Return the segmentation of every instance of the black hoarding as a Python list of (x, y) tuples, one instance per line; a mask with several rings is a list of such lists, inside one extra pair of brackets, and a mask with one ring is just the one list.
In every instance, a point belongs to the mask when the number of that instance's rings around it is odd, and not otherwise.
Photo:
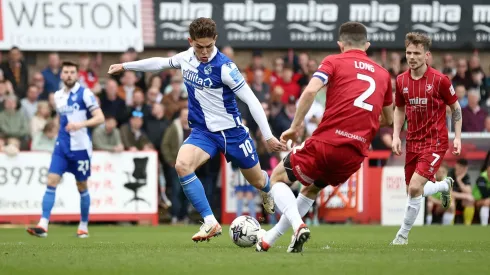
[(332, 1), (310, 0), (269, 1), (265, 0), (154, 0), (156, 43), (158, 47), (187, 47), (187, 27), (192, 20), (198, 17), (211, 17), (217, 22), (219, 36), (218, 45), (230, 45), (237, 48), (268, 48), (281, 49), (288, 48), (331, 49), (337, 48), (337, 31), (339, 26), (346, 21), (359, 21), (366, 25), (370, 42), (374, 48), (403, 48), (405, 34), (410, 31), (425, 32), (433, 39), (433, 49), (466, 49), (483, 48), (490, 49), (490, 2), (486, 4), (478, 0), (456, 0), (434, 1), (423, 0), (403, 1), (390, 1), (336, 0)]

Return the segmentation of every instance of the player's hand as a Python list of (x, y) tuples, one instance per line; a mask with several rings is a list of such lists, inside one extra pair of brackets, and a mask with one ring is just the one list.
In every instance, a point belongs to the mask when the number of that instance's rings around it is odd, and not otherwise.
[(70, 124), (69, 122), (65, 128), (65, 130), (69, 132), (76, 131), (84, 127), (83, 123), (77, 122), (70, 122)]
[(273, 137), (266, 141), (266, 143), (268, 152), (275, 152), (283, 150), (284, 151), (286, 147), (285, 145), (278, 141), (278, 139), (274, 137)]
[(394, 137), (392, 143), (392, 151), (398, 156), (400, 156), (402, 153), (401, 139), (398, 137)]
[(293, 142), (297, 141), (299, 135), (297, 130), (293, 128), (289, 128), (289, 129), (283, 132), (280, 138), (281, 143), (286, 144), (287, 144), (288, 140), (292, 140)]
[(453, 144), (453, 149), (452, 154), (456, 156), (459, 156), (461, 152), (461, 139), (457, 138), (455, 138)]
[(109, 67), (108, 74), (115, 75), (122, 73), (124, 70), (124, 69), (122, 64), (114, 64)]

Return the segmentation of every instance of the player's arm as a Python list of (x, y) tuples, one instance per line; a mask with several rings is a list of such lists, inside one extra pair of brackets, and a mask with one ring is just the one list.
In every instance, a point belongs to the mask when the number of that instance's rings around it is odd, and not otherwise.
[(89, 90), (85, 89), (83, 96), (84, 104), (85, 102), (86, 107), (92, 116), (90, 119), (80, 122), (72, 122), (67, 124), (66, 129), (68, 131), (76, 131), (82, 128), (88, 127), (92, 128), (101, 124), (104, 123), (105, 119), (104, 115), (98, 104), (94, 94)]
[(391, 126), (393, 122), (393, 102), (392, 89), (391, 80), (388, 75), (387, 78), (387, 89), (386, 89), (384, 98), (383, 105), (382, 113), (380, 121), (380, 127), (382, 127)]
[(163, 70), (172, 68), (176, 69), (180, 69), (180, 61), (179, 63), (181, 53), (168, 58), (160, 57), (154, 57), (140, 60), (131, 62), (127, 62), (120, 64), (114, 64), (110, 66), (108, 73), (111, 74), (118, 74), (126, 70), (138, 71), (145, 72), (158, 72)]
[(266, 116), (261, 104), (251, 89), (246, 82), (238, 69), (234, 63), (231, 62), (222, 66), (221, 76), (223, 83), (227, 85), (235, 94), (241, 100), (246, 103), (253, 118), (259, 127), (264, 138), (267, 142), (268, 148), (271, 151), (277, 151), (285, 149), (273, 135)]
[(454, 124), (455, 139), (454, 140), (454, 149), (453, 154), (459, 154), (461, 149), (461, 142), (462, 122), (462, 112), (461, 107), (458, 101), (457, 101), (450, 105), (450, 106), (452, 113), (452, 121)]
[(401, 142), (400, 135), (402, 127), (405, 121), (406, 113), (406, 109), (405, 100), (399, 86), (397, 81), (395, 96), (395, 106), (393, 124), (393, 136), (392, 151), (397, 155), (401, 155), (402, 152), (401, 147)]
[(312, 78), (304, 90), (299, 99), (297, 109), (292, 123), (290, 127), (291, 129), (296, 130), (300, 129), (301, 124), (304, 120), (306, 115), (310, 109), (314, 101), (317, 94), (322, 87), (326, 85), (327, 78), (325, 74), (323, 79), (316, 77), (312, 77)]
[(394, 106), (391, 105), (383, 107), (382, 112), (380, 123), (380, 127), (387, 127), (392, 125), (393, 123), (393, 115), (394, 117), (393, 107)]
[(459, 155), (461, 151), (461, 138), (462, 120), (462, 116), (461, 107), (459, 103), (453, 87), (451, 82), (447, 76), (441, 78), (439, 89), (439, 92), (442, 98), (446, 105), (449, 105), (452, 112), (452, 120), (454, 127), (455, 137), (453, 143), (453, 155)]

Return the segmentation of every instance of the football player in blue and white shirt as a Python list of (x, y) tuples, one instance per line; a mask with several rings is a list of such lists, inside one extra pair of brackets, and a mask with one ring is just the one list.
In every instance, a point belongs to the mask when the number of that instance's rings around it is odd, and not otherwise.
[(240, 169), (247, 181), (261, 191), (264, 207), (268, 213), (274, 213), (274, 202), (269, 194), (270, 188), (269, 178), (266, 172), (261, 170), (254, 144), (251, 139), (247, 128), (242, 125), (240, 116), (235, 99), (235, 95), (247, 104), (254, 119), (260, 128), (270, 151), (276, 151), (286, 148), (272, 134), (265, 114), (260, 103), (233, 62), (216, 48), (215, 44), (217, 35), (215, 22), (209, 18), (198, 18), (191, 23), (189, 27), (190, 38), (187, 39), (192, 47), (187, 50), (169, 58), (162, 58), (156, 57), (128, 63), (111, 65), (108, 74), (116, 74), (128, 70), (148, 72), (155, 72), (170, 68), (181, 69), (188, 94), (188, 104), (189, 112), (188, 119), (192, 132), (179, 151), (175, 167), (185, 194), (204, 219), (204, 223), (198, 232), (191, 239), (195, 241), (204, 241), (221, 234), (222, 230), (212, 211), (206, 198), (204, 189), (200, 181), (194, 173), (197, 168), (219, 152), (221, 152)]
[(56, 187), (60, 182), (62, 175), (66, 172), (73, 174), (76, 180), (77, 186), (80, 196), (81, 218), (77, 233), (78, 238), (84, 238), (88, 237), (88, 220), (90, 204), (90, 196), (88, 192), (87, 180), (91, 173), (91, 157), (92, 153), (91, 128), (99, 125), (104, 122), (104, 116), (93, 93), (89, 89), (82, 86), (78, 83), (78, 65), (71, 62), (63, 62), (61, 69), (61, 78), (64, 84), (64, 88), (54, 93), (56, 109), (60, 120), (59, 126), (60, 126), (47, 178), (47, 187), (42, 202), (42, 215), (38, 225), (27, 229), (28, 234), (40, 237), (47, 237), (48, 226), (50, 216), (55, 200)]

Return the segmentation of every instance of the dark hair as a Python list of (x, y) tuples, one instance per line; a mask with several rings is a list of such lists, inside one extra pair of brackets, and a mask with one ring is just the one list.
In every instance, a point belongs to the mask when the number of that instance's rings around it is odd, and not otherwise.
[(344, 43), (348, 45), (359, 46), (363, 46), (367, 41), (367, 32), (366, 28), (362, 23), (356, 22), (347, 22), (343, 24), (342, 24), (339, 29), (339, 40)]
[(464, 159), (465, 158), (461, 158), (457, 160), (456, 163), (462, 166), (468, 166), (468, 160)]
[(63, 69), (65, 67), (75, 67), (77, 72), (79, 68), (78, 64), (75, 63), (71, 61), (63, 61), (61, 65), (61, 69)]
[(195, 40), (201, 38), (212, 38), (214, 39), (217, 35), (216, 24), (211, 18), (207, 18), (202, 17), (195, 19), (189, 26), (189, 34), (192, 40)]
[(407, 47), (411, 44), (412, 44), (416, 46), (418, 45), (422, 45), (425, 51), (428, 51), (430, 49), (432, 42), (431, 43), (431, 38), (425, 34), (416, 32), (410, 32), (406, 34), (405, 43), (405, 47)]
[(116, 117), (114, 115), (108, 114), (109, 115), (105, 115), (105, 119), (106, 121), (111, 119), (116, 120)]

